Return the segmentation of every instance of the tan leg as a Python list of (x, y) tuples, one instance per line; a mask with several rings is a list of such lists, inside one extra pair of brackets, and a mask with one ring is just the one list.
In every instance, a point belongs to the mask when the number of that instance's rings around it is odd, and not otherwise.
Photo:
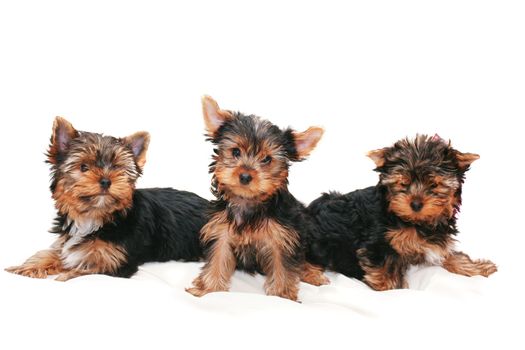
[(92, 274), (96, 274), (96, 272), (86, 270), (84, 271), (76, 269), (66, 271), (59, 274), (55, 279), (57, 281), (65, 282), (71, 279), (85, 275)]
[(63, 264), (67, 269), (56, 278), (57, 281), (66, 281), (70, 279), (84, 275), (93, 274), (100, 274), (115, 275), (120, 267), (127, 263), (127, 254), (124, 248), (113, 243), (107, 242), (97, 238), (84, 241), (62, 253)]
[(89, 240), (69, 250), (67, 254), (75, 254), (75, 260), (69, 256), (65, 256), (64, 265), (71, 264), (68, 270), (61, 273), (55, 280), (58, 281), (66, 281), (78, 277), (91, 274), (98, 274), (115, 275), (119, 268), (125, 264), (127, 260), (127, 254), (124, 248), (115, 244), (103, 241), (98, 238), (93, 240)]
[(301, 277), (301, 281), (316, 286), (326, 285), (330, 283), (330, 281), (324, 274), (324, 269), (319, 266), (308, 263), (305, 263), (302, 272)]
[(393, 289), (399, 289), (408, 288), (408, 284), (405, 278), (405, 274), (407, 266), (402, 259), (391, 256), (386, 257), (382, 265), (376, 266), (370, 263), (368, 259), (364, 257), (365, 251), (358, 251), (358, 255), (360, 255), (360, 264), (365, 273), (364, 280), (372, 289), (379, 291), (383, 291)]
[(207, 262), (203, 268), (201, 273), (193, 282), (193, 287), (185, 289), (186, 291), (195, 296), (200, 297), (211, 292), (221, 291), (225, 291), (229, 290), (230, 279), (234, 272), (236, 267), (236, 260), (226, 235), (215, 242), (212, 248)]
[(25, 276), (35, 278), (47, 278), (47, 276), (57, 274), (63, 271), (62, 264), (60, 258), (60, 250), (49, 249), (47, 250), (43, 250), (38, 252), (25, 261), (21, 266), (13, 266), (5, 269), (6, 271)]
[(466, 276), (471, 276), (480, 275), (486, 277), (497, 271), (497, 267), (494, 263), (489, 260), (471, 260), (469, 256), (461, 252), (454, 252), (454, 253), (446, 257), (443, 263), (443, 267), (450, 272)]
[(365, 282), (372, 288), (378, 291), (382, 291), (394, 289), (399, 289), (408, 288), (408, 284), (405, 280), (404, 276), (396, 273), (387, 273), (383, 267), (376, 268), (368, 268), (364, 277)]
[(282, 267), (274, 268), (273, 272), (268, 275), (266, 281), (264, 285), (265, 289), (267, 295), (272, 295), (277, 296), (295, 301), (297, 301), (298, 296), (299, 286), (300, 279), (298, 274), (290, 271), (283, 270)]
[(34, 278), (47, 278), (48, 275), (54, 275), (63, 272), (65, 269), (62, 264), (60, 256), (61, 250), (63, 245), (66, 240), (66, 236), (60, 236), (52, 245), (50, 249), (40, 251), (35, 254), (26, 260), (22, 265), (9, 267), (5, 269), (8, 272)]
[(266, 275), (266, 280), (264, 286), (267, 295), (272, 295), (296, 301), (298, 296), (300, 278), (301, 276), (300, 266), (285, 266), (283, 262), (284, 258), (283, 254), (276, 245), (264, 247), (259, 254), (263, 270)]

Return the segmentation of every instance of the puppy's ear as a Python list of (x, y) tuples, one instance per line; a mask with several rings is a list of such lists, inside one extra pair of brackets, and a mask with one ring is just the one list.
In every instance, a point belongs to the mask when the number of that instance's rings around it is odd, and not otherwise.
[(458, 162), (458, 166), (461, 171), (467, 171), (469, 168), (471, 163), (480, 158), (481, 157), (477, 154), (471, 153), (462, 153), (458, 151), (456, 151), (456, 158)]
[(438, 135), (439, 134), (435, 133), (434, 136), (431, 137), (430, 140), (436, 142), (445, 142), (445, 140)]
[(314, 149), (324, 133), (324, 129), (320, 127), (309, 127), (306, 131), (302, 132), (292, 131), (295, 149), (297, 155), (297, 159), (301, 160), (307, 157), (313, 149)]
[(136, 163), (142, 171), (146, 161), (146, 154), (149, 144), (150, 140), (150, 136), (148, 132), (142, 131), (141, 132), (137, 132), (129, 136), (122, 138), (121, 142), (130, 148), (134, 156)]
[(377, 168), (379, 168), (383, 166), (385, 162), (385, 154), (386, 148), (381, 149), (373, 150), (367, 153), (368, 157), (373, 160)]
[(213, 136), (216, 132), (224, 123), (232, 118), (232, 115), (230, 111), (220, 109), (216, 101), (209, 96), (205, 95), (202, 99), (203, 116), (204, 118), (205, 126), (209, 136)]
[(53, 126), (52, 135), (50, 141), (50, 146), (48, 152), (48, 161), (53, 164), (56, 164), (62, 161), (66, 153), (69, 148), (71, 141), (79, 136), (78, 132), (72, 125), (72, 124), (65, 119), (61, 117), (57, 116), (54, 121)]

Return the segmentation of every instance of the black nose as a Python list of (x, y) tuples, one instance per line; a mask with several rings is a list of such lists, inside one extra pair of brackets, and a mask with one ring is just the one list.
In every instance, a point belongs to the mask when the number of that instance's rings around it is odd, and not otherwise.
[(100, 182), (100, 184), (103, 189), (107, 189), (109, 188), (111, 184), (111, 180), (106, 178), (102, 178), (99, 182)]
[(245, 173), (241, 173), (239, 177), (240, 179), (241, 184), (246, 185), (250, 183), (252, 179), (252, 176), (249, 174)]
[(410, 206), (415, 212), (419, 212), (422, 208), (423, 207), (423, 203), (419, 200), (413, 200), (412, 202), (411, 200)]

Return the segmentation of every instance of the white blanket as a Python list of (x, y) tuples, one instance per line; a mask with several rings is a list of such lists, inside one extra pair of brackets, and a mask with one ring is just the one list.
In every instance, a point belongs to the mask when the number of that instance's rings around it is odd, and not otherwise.
[[(51, 280), (37, 280), (5, 273), (0, 274), (1, 290), (0, 306), (3, 322), (0, 349), (136, 349), (227, 348), (231, 349), (286, 348), (354, 349), (358, 347), (378, 348), (429, 349), (457, 348), (523, 349), (523, 341), (519, 331), (523, 331), (522, 319), (512, 318), (512, 293), (503, 293), (502, 284), (505, 275), (500, 272), (488, 279), (481, 277), (469, 278), (452, 274), (439, 267), (412, 268), (409, 274), (410, 289), (376, 292), (360, 282), (335, 273), (328, 273), (331, 285), (317, 287), (301, 283), (300, 303), (263, 295), (264, 277), (235, 272), (230, 292), (213, 293), (198, 299), (183, 291), (198, 273), (201, 263), (146, 263), (132, 279), (122, 279), (99, 275), (85, 276), (64, 283)], [(523, 316), (515, 308), (516, 316)]]

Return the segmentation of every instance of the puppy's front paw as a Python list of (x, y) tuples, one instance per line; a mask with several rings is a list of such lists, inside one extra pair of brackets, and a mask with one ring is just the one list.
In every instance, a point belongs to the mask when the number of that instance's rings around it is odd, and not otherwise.
[(327, 285), (330, 284), (330, 281), (328, 277), (327, 277), (322, 273), (318, 274), (314, 274), (316, 275), (310, 274), (302, 276), (301, 281), (315, 286)]
[(47, 278), (48, 274), (48, 270), (35, 265), (22, 265), (18, 266), (14, 266), (6, 268), (5, 267), (5, 271), (12, 273), (17, 274), (28, 277), (35, 278), (43, 279)]
[(186, 288), (185, 291), (197, 297), (201, 297), (209, 293), (210, 291), (197, 287), (194, 287), (190, 288)]
[(298, 301), (298, 291), (296, 290), (278, 290), (268, 289), (265, 294), (272, 296), (276, 296), (294, 301)]
[(487, 260), (478, 260), (476, 261), (475, 262), (477, 269), (478, 267), (479, 274), (485, 277), (487, 277), (496, 272), (497, 272), (497, 265), (492, 262), (493, 261)]
[(68, 270), (70, 271), (63, 272), (58, 275), (55, 279), (55, 281), (65, 282), (71, 279), (85, 275), (89, 274), (78, 270)]
[(330, 283), (330, 280), (324, 274), (324, 269), (318, 266), (309, 263), (305, 263), (301, 276), (301, 281), (312, 285), (317, 286), (326, 285)]

